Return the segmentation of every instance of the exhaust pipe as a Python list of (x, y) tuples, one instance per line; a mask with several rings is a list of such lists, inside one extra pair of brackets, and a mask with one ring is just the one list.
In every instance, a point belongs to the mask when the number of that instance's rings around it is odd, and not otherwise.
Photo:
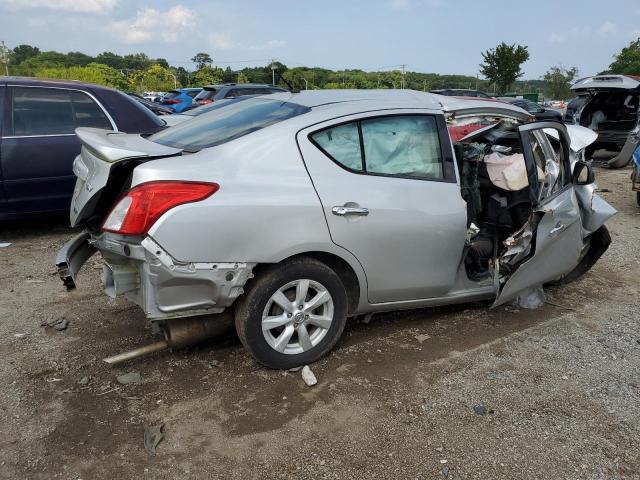
[(130, 360), (168, 349), (180, 349), (195, 345), (216, 338), (222, 337), (233, 330), (233, 317), (230, 311), (218, 315), (193, 317), (185, 319), (179, 319), (169, 320), (161, 327), (164, 339), (145, 346), (102, 359), (112, 366)]

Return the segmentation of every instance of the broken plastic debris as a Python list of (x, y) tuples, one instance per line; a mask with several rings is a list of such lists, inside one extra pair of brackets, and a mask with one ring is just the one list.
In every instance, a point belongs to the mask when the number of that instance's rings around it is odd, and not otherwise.
[(9, 242), (0, 241), (0, 248), (4, 248), (9, 246), (12, 244)]
[(414, 336), (414, 338), (420, 343), (422, 343), (427, 340), (431, 338), (430, 335), (426, 334), (419, 334)]
[(149, 455), (156, 456), (156, 449), (158, 445), (164, 436), (163, 431), (164, 427), (164, 423), (156, 426), (151, 426), (145, 427), (144, 436), (144, 446)]
[(317, 384), (317, 379), (312, 371), (309, 367), (305, 365), (302, 369), (301, 374), (303, 379), (307, 386), (313, 386)]
[(545, 302), (545, 297), (544, 292), (542, 286), (539, 286), (526, 290), (520, 294), (517, 298), (516, 302), (521, 308), (530, 309), (535, 309), (539, 308), (543, 306)]

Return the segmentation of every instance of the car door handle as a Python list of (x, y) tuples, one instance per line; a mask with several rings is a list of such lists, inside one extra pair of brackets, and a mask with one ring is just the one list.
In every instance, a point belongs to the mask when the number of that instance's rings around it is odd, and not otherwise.
[(549, 236), (553, 236), (559, 233), (563, 230), (565, 229), (565, 225), (559, 222), (555, 225), (556, 226), (549, 231)]
[(370, 213), (368, 208), (357, 207), (335, 206), (332, 209), (332, 214), (340, 216), (366, 216)]

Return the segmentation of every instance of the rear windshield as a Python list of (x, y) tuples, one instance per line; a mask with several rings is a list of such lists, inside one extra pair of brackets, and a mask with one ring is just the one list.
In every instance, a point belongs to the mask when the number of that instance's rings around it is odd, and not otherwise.
[(238, 102), (196, 117), (192, 120), (183, 123), (158, 133), (149, 138), (152, 141), (164, 145), (182, 149), (188, 152), (193, 152), (225, 143), (266, 127), (311, 111), (309, 107), (287, 102), (258, 98), (254, 98)]
[(166, 93), (163, 98), (166, 99), (171, 99), (181, 94), (181, 92), (174, 90), (173, 90)]
[(204, 89), (197, 94), (195, 98), (195, 100), (208, 99), (210, 99), (214, 97), (216, 93), (216, 89), (209, 87), (204, 87)]

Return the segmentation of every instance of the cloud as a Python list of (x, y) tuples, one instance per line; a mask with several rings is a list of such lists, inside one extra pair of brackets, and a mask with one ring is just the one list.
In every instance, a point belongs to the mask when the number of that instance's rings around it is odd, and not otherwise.
[(551, 32), (547, 37), (547, 42), (553, 45), (563, 44), (566, 40), (566, 36), (563, 34), (555, 32)]
[(609, 21), (605, 21), (598, 29), (598, 33), (604, 36), (611, 36), (616, 34), (618, 30), (616, 24)]
[(182, 5), (177, 5), (166, 11), (161, 11), (154, 8), (145, 8), (138, 11), (135, 17), (131, 19), (112, 22), (105, 28), (115, 37), (126, 43), (142, 43), (150, 41), (161, 41), (167, 43), (175, 43), (179, 37), (192, 27), (196, 19), (195, 13)]
[(407, 10), (410, 6), (410, 0), (389, 0), (389, 5), (392, 9), (397, 10)]
[(208, 37), (209, 42), (212, 47), (219, 50), (225, 50), (230, 49), (238, 45), (226, 34), (220, 33), (215, 34), (209, 34)]
[(109, 12), (117, 5), (118, 0), (0, 0), (0, 8), (5, 8), (10, 10), (29, 9), (36, 9), (34, 8), (53, 10), (74, 12), (102, 14)]
[(280, 48), (286, 46), (286, 42), (281, 40), (269, 40), (268, 42), (262, 43), (258, 45), (253, 45), (249, 47), (249, 49), (254, 50), (272, 50)]

